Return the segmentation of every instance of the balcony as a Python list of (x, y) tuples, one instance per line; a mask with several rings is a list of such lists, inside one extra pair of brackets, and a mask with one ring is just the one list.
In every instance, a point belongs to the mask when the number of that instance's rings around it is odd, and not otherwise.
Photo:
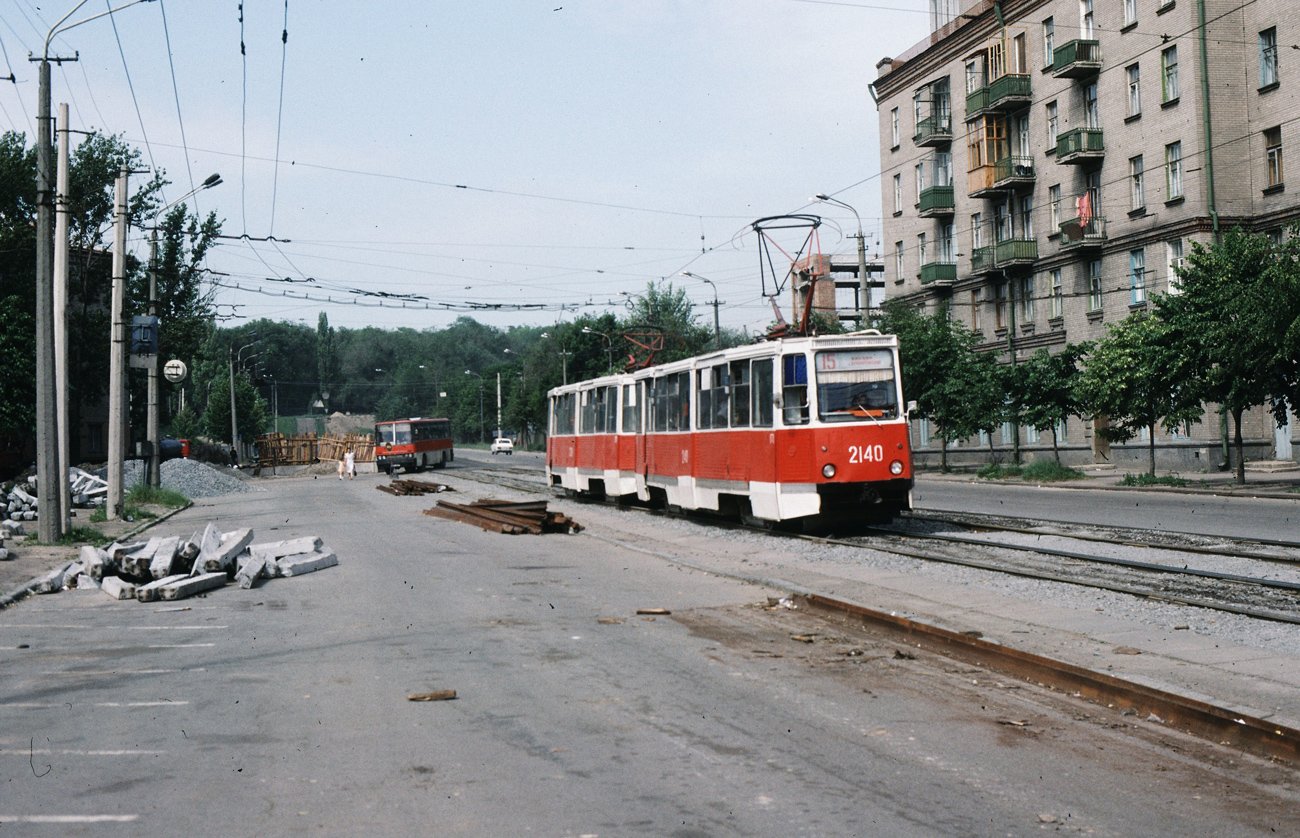
[(956, 263), (951, 261), (940, 261), (921, 265), (920, 280), (922, 285), (948, 286), (955, 282), (957, 278)]
[(1078, 128), (1059, 135), (1056, 148), (1056, 162), (1063, 164), (1078, 164), (1102, 159), (1105, 155), (1102, 129), (1096, 128)]
[(953, 137), (950, 114), (944, 114), (930, 115), (918, 122), (913, 139), (916, 146), (921, 147), (929, 147), (945, 145), (952, 142)]
[(973, 273), (978, 274), (988, 273), (996, 269), (996, 265), (994, 259), (994, 248), (991, 246), (976, 247), (972, 252), (971, 259), (971, 268)]
[(1102, 65), (1101, 52), (1099, 42), (1095, 40), (1073, 40), (1055, 48), (1053, 52), (1052, 75), (1057, 78), (1084, 78), (1098, 74)]
[(1012, 238), (997, 242), (994, 246), (994, 261), (997, 268), (1032, 264), (1038, 260), (1038, 251), (1036, 239)]
[(1032, 91), (1031, 76), (1027, 74), (1007, 74), (996, 79), (987, 86), (968, 94), (966, 102), (966, 121), (970, 121), (975, 117), (989, 111), (1010, 111), (1028, 106), (1032, 100)]
[(1065, 250), (1081, 250), (1101, 247), (1106, 242), (1106, 223), (1104, 218), (1093, 216), (1085, 223), (1081, 223), (1078, 217), (1060, 223), (1059, 228), (1061, 234), (1060, 241), (1060, 249)]
[(936, 186), (921, 190), (919, 198), (919, 215), (926, 218), (953, 215), (955, 208), (954, 188), (950, 186)]
[(988, 198), (1001, 197), (1004, 192), (1026, 186), (1032, 186), (1035, 180), (1033, 158), (1029, 156), (1011, 156), (1000, 160), (992, 165), (980, 166), (968, 173), (968, 193), (971, 197)]

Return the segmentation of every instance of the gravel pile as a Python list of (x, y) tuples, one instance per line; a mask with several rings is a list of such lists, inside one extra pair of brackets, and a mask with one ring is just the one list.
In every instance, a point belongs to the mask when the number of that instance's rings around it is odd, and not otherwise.
[[(161, 463), (161, 487), (179, 492), (192, 499), (242, 492), (256, 491), (253, 487), (238, 477), (205, 463), (190, 459), (172, 459)], [(145, 473), (141, 460), (129, 460), (124, 465), (124, 487), (129, 491), (132, 487), (145, 481)]]

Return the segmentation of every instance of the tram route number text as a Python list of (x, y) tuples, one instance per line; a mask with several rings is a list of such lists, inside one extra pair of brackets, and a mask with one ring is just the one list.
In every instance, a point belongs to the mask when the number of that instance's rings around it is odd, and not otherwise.
[(851, 445), (848, 447), (849, 459), (850, 464), (876, 463), (884, 461), (884, 452), (883, 445), (876, 444), (874, 445)]

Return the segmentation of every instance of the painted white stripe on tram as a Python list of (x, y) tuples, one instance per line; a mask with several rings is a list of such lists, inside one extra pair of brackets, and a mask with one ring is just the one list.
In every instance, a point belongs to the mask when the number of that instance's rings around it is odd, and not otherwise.
[(118, 823), (136, 822), (140, 816), (136, 814), (122, 815), (17, 815), (0, 814), (0, 823), (67, 824)]

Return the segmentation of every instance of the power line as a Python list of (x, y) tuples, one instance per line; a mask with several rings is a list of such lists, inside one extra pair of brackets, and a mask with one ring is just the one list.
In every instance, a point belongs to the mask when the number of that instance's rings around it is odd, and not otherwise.
[(282, 42), (282, 55), (279, 90), (279, 99), (277, 111), (276, 139), (274, 156), (276, 160), (273, 170), (273, 178), (270, 222), (267, 230), (273, 235), (277, 203), (280, 148), (282, 133), (282, 123), (287, 56), (287, 38), (288, 0), (284, 0), (284, 21), (281, 38)]

